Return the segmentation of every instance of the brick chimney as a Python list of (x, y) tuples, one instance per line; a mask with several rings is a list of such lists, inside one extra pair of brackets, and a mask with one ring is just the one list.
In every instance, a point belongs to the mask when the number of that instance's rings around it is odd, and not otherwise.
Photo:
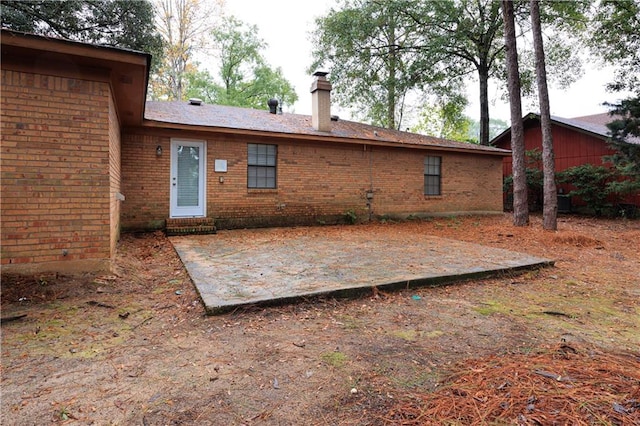
[(312, 84), (311, 88), (312, 98), (312, 125), (317, 131), (331, 132), (330, 100), (330, 94), (332, 87), (330, 82), (326, 78), (327, 72), (320, 71), (316, 71), (313, 75), (315, 79)]

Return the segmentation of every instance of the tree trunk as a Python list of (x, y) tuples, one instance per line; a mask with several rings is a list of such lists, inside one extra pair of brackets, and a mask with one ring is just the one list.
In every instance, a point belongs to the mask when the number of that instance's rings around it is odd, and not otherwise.
[(510, 104), (512, 162), (513, 176), (513, 225), (518, 226), (528, 226), (529, 219), (526, 176), (526, 164), (521, 99), (521, 93), (516, 42), (513, 1), (501, 0), (505, 31), (505, 48), (507, 63), (508, 88)]
[(388, 66), (389, 72), (387, 78), (387, 120), (386, 127), (390, 129), (396, 129), (395, 115), (396, 103), (396, 76), (398, 64), (395, 34), (395, 23), (392, 19), (389, 23), (390, 26), (388, 44), (389, 42), (388, 59)]
[(395, 76), (389, 76), (387, 87), (388, 91), (387, 96), (386, 119), (385, 127), (392, 129), (396, 129), (395, 111), (396, 105), (396, 99), (395, 94), (396, 90), (395, 81), (396, 83)]
[(555, 169), (549, 99), (546, 74), (545, 57), (541, 28), (540, 15), (538, 0), (530, 0), (530, 9), (535, 57), (536, 77), (540, 107), (541, 124), (542, 134), (543, 184), (543, 228), (547, 230), (557, 230), (557, 191), (555, 179)]
[(481, 63), (478, 67), (479, 86), (480, 92), (480, 126), (479, 143), (482, 145), (489, 145), (489, 125), (490, 121), (489, 112), (488, 87), (489, 73), (489, 68), (485, 63)]

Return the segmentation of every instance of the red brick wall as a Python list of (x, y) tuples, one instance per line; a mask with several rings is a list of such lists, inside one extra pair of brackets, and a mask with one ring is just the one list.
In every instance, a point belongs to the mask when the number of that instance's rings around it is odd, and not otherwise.
[[(169, 217), (170, 145), (169, 138), (164, 138), (148, 135), (123, 133), (121, 158), (122, 176), (121, 190), (126, 199), (121, 204), (121, 223), (122, 229), (158, 229), (163, 228), (165, 219)], [(156, 156), (156, 149), (159, 144), (163, 150), (162, 156)]]
[(119, 239), (120, 231), (120, 205), (121, 201), (117, 198), (121, 195), (121, 139), (120, 126), (113, 97), (109, 96), (109, 167), (110, 199), (110, 250), (111, 254), (115, 253), (117, 243)]
[(108, 83), (50, 76), (9, 70), (3, 63), (1, 100), (2, 112), (2, 153), (1, 164), (2, 190), (1, 259), (3, 271), (76, 270), (106, 268), (111, 254), (110, 234), (109, 117), (110, 88)]
[[(406, 216), (412, 214), (443, 214), (467, 212), (502, 212), (502, 156), (437, 152), (425, 150), (307, 142), (276, 139), (259, 139), (235, 136), (216, 136), (167, 132), (163, 135), (123, 134), (122, 161), (123, 189), (126, 199), (122, 206), (122, 226), (127, 229), (160, 228), (169, 214), (170, 136), (207, 141), (207, 216), (215, 218), (221, 227), (297, 224), (314, 224), (342, 219), (346, 211), (353, 210), (363, 219), (369, 216), (366, 193), (373, 188), (372, 215)], [(247, 189), (247, 143), (266, 143), (278, 145), (277, 176), (277, 190)], [(442, 196), (424, 197), (423, 161), (426, 155), (442, 156)], [(227, 160), (228, 171), (224, 173), (213, 172), (215, 159)], [(163, 149), (163, 156), (157, 157), (155, 151), (159, 144)]]

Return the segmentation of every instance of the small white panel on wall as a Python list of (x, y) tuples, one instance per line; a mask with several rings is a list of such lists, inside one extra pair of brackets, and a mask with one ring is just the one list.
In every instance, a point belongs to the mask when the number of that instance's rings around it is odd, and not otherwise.
[(214, 170), (216, 172), (227, 172), (227, 160), (217, 159), (215, 159), (215, 163)]

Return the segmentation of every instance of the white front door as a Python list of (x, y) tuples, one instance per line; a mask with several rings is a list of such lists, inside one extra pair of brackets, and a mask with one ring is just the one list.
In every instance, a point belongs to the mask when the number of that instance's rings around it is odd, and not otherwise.
[(206, 148), (205, 142), (175, 139), (171, 140), (171, 164), (170, 201), (171, 205), (170, 212), (171, 217), (205, 217)]

